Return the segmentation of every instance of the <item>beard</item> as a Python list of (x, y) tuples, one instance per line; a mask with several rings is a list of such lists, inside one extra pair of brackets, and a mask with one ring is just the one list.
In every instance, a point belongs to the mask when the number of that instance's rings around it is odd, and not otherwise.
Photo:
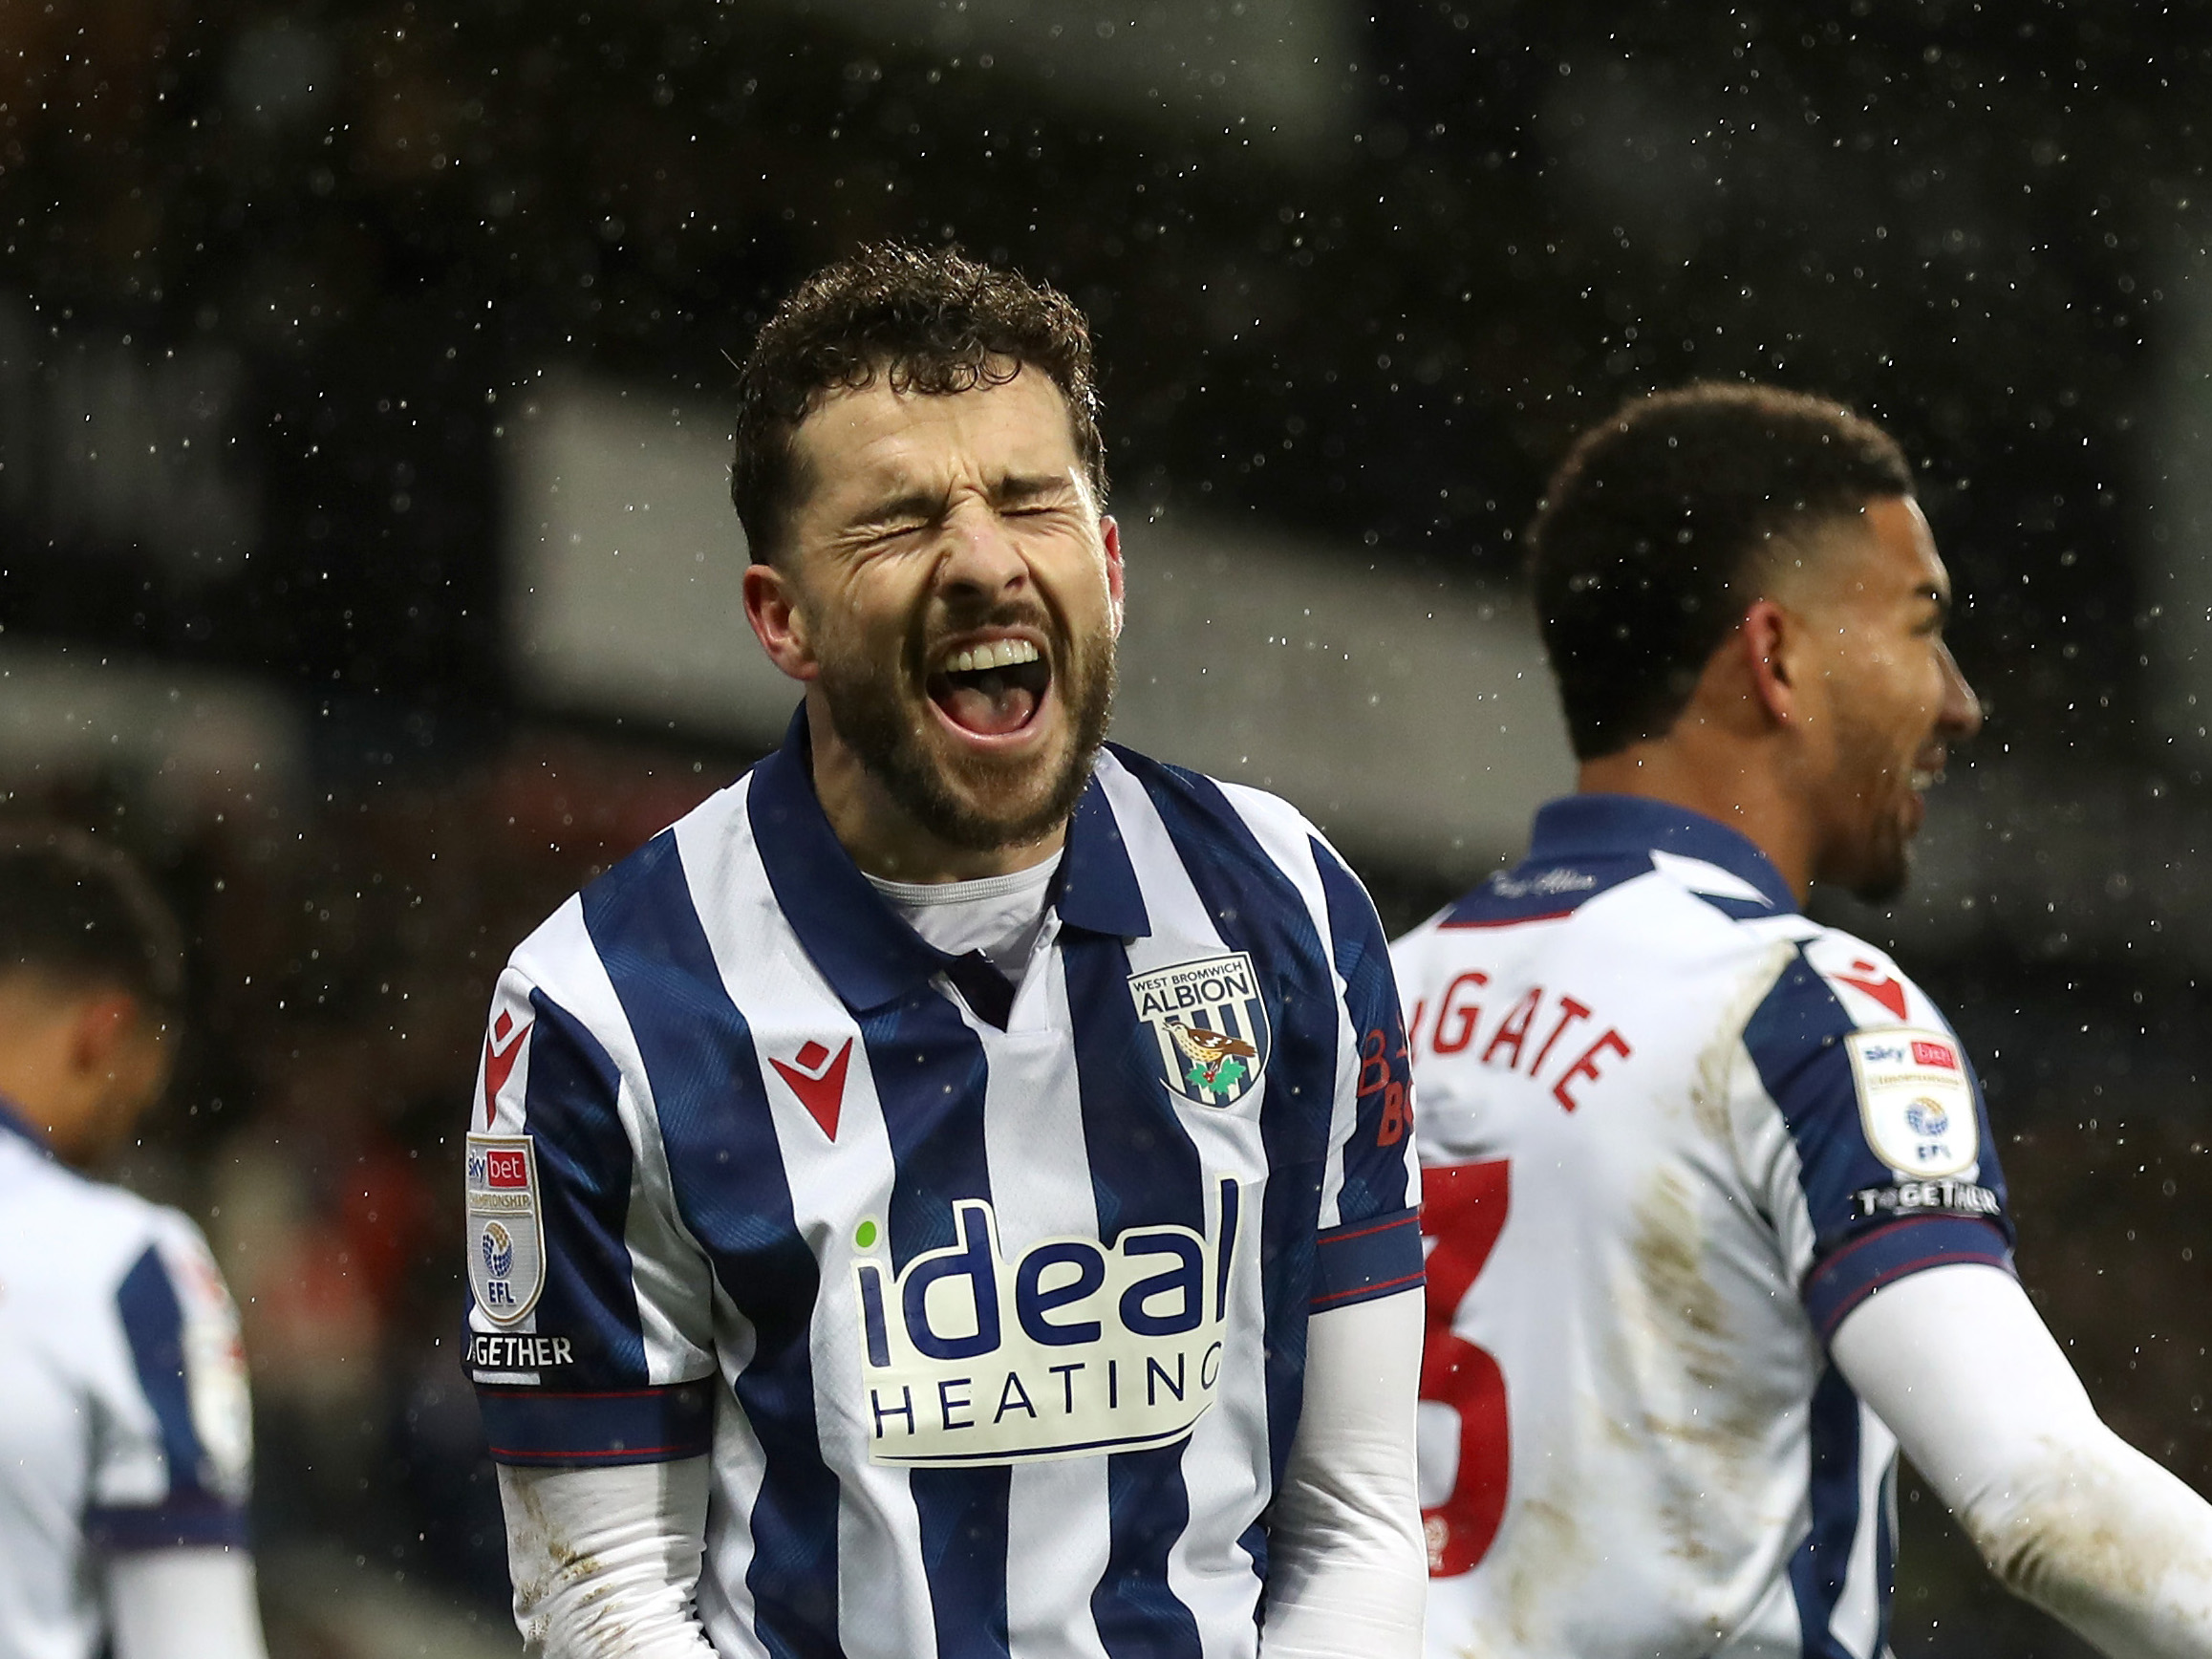
[(1855, 898), (1871, 905), (1883, 906), (1901, 896), (1910, 882), (1911, 855), (1909, 846), (1896, 830), (1885, 829), (1861, 851), (1858, 869), (1840, 882)]
[(1827, 849), (1815, 877), (1837, 885), (1864, 903), (1883, 906), (1901, 896), (1908, 886), (1911, 868), (1910, 831), (1905, 828), (1903, 808), (1910, 790), (1911, 766), (1898, 767), (1890, 758), (1887, 747), (1869, 733), (1840, 733), (1840, 779), (1854, 782), (1858, 811), (1849, 831)]
[[(1052, 654), (1051, 693), (1064, 700), (1068, 734), (1063, 753), (1035, 760), (1004, 761), (978, 755), (942, 752), (936, 745), (931, 699), (911, 689), (924, 684), (930, 650), (915, 636), (898, 661), (861, 652), (820, 652), (818, 680), (836, 729), (869, 772), (913, 821), (940, 842), (972, 852), (993, 852), (1038, 841), (1068, 819), (1089, 783), (1093, 765), (1109, 722), (1117, 674), (1115, 643), (1109, 634), (1080, 649), (1062, 630), (1045, 627), (1046, 637), (1063, 643)], [(982, 626), (1034, 625), (1042, 619), (1035, 611), (1016, 610), (979, 619)]]

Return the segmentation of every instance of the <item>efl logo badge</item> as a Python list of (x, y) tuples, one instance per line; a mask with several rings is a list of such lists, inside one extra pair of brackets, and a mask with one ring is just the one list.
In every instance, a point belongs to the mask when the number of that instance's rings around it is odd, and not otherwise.
[(1239, 952), (1197, 959), (1129, 976), (1128, 984), (1138, 1016), (1152, 1029), (1169, 1088), (1196, 1104), (1227, 1108), (1244, 1098), (1259, 1082), (1271, 1052), (1271, 1026), (1250, 955)]
[(471, 1134), (467, 1137), (465, 1180), (469, 1282), (479, 1309), (497, 1325), (511, 1325), (526, 1318), (534, 1306), (545, 1282), (545, 1255), (531, 1137)]
[(1903, 1177), (1926, 1180), (1960, 1174), (1977, 1164), (1980, 1131), (1970, 1085), (1954, 1042), (1942, 1033), (1902, 1028), (1852, 1032), (1844, 1040), (1851, 1059), (1865, 1135), (1874, 1153)]

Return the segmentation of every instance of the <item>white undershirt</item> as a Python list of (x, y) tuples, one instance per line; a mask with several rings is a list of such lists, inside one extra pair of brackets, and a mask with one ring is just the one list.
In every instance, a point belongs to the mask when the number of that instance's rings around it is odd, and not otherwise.
[(868, 876), (870, 885), (925, 941), (956, 958), (977, 950), (1018, 989), (1043, 925), (1048, 892), (1061, 859), (1057, 854), (1043, 863), (1004, 875), (951, 883), (913, 884)]
[(2113, 1659), (2205, 1659), (2212, 1654), (2212, 1505), (2103, 1424), (2062, 1351), (2016, 1281), (1994, 1266), (1956, 1263), (1930, 1268), (1886, 1286), (1849, 1314), (1831, 1342), (1834, 1359), (1852, 1387), (1896, 1434), (1905, 1454), (1951, 1509), (2002, 1584), (2058, 1617)]
[[(1415, 1483), (1414, 1422), (1425, 1307), (1419, 1293), (1405, 1292), (1315, 1314), (1308, 1321), (1303, 1407), (1273, 1513), (1259, 1659), (1417, 1659), (1427, 1582)], [(528, 1659), (712, 1659), (695, 1609), (708, 1504), (708, 1459), (702, 1456), (667, 1463), (580, 1469), (500, 1467), (517, 1621)], [(1078, 1638), (1071, 1630), (1059, 1643), (1072, 1649)]]
[(116, 1554), (105, 1564), (105, 1591), (116, 1659), (267, 1659), (259, 1615), (252, 1559), (245, 1550), (220, 1547), (184, 1547)]

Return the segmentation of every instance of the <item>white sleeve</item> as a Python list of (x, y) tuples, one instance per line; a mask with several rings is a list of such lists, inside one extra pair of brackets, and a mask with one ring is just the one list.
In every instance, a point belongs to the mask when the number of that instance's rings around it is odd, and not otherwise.
[(132, 1552), (112, 1557), (105, 1563), (105, 1602), (113, 1638), (115, 1659), (267, 1659), (250, 1555), (242, 1550), (193, 1547)]
[(1845, 1317), (1831, 1350), (1845, 1378), (1897, 1435), (1905, 1453), (1963, 1524), (1994, 1574), (2012, 1591), (2044, 1607), (2115, 1659), (2208, 1659), (2212, 1654), (2212, 1504), (2104, 1426), (2067, 1360), (2015, 1280), (1994, 1267), (1961, 1263), (1926, 1269), (1885, 1287)]
[(700, 1570), (707, 1502), (707, 1458), (695, 1457), (667, 1462), (602, 1468), (541, 1469), (500, 1466), (498, 1473), (506, 1523), (515, 1616), (528, 1654), (559, 1659), (620, 1655), (624, 1659), (712, 1659), (712, 1651), (697, 1620), (692, 1598)]
[(1413, 1290), (1316, 1313), (1309, 1319), (1302, 1411), (1273, 1512), (1261, 1659), (1418, 1659), (1428, 1574), (1416, 1487), (1415, 1423), (1424, 1319), (1424, 1298)]

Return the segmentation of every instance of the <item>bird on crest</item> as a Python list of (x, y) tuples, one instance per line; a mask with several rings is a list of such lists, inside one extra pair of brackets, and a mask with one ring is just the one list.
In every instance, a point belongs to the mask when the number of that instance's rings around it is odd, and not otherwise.
[(1177, 1045), (1192, 1062), (1211, 1070), (1228, 1057), (1256, 1057), (1257, 1049), (1240, 1039), (1203, 1027), (1170, 1022), (1167, 1026)]

